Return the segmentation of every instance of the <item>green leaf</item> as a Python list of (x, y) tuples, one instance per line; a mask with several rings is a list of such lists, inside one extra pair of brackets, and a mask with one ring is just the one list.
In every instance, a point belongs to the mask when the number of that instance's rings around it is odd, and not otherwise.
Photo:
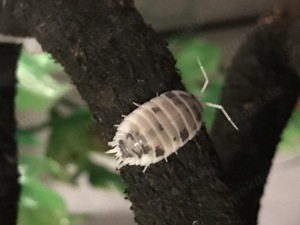
[(88, 217), (88, 215), (86, 214), (72, 214), (69, 216), (70, 220), (70, 224), (73, 225), (80, 225), (84, 224), (84, 222)]
[(56, 101), (62, 97), (66, 92), (70, 90), (70, 84), (63, 84), (56, 81), (48, 74), (41, 74), (41, 76), (35, 76), (34, 74), (30, 73), (20, 66), (17, 73), (19, 82), (18, 85), (18, 90), (16, 100), (17, 110), (48, 110), (53, 107)]
[(36, 178), (41, 175), (44, 174), (51, 174), (60, 177), (66, 176), (64, 171), (58, 163), (52, 159), (44, 156), (32, 155), (26, 155), (22, 154), (24, 155), (19, 155), (19, 169), (21, 173), (25, 178), (25, 179), (30, 178)]
[[(71, 164), (75, 166), (76, 171), (68, 172), (75, 184), (77, 178), (83, 173), (87, 174), (92, 185), (100, 187), (107, 187), (112, 184), (121, 189), (124, 190), (124, 186), (121, 181), (119, 175), (103, 167), (96, 165), (89, 161), (88, 157), (90, 152), (94, 150), (94, 146), (93, 135), (91, 135), (91, 116), (89, 110), (86, 108), (81, 108), (76, 110), (70, 115), (63, 117), (56, 113), (52, 114), (52, 119), (51, 123), (52, 130), (49, 141), (49, 144), (47, 148), (47, 155), (61, 164), (64, 168)], [(101, 139), (100, 134), (97, 139)]]
[(22, 179), (22, 190), (21, 197), (19, 205), (19, 224), (22, 225), (68, 225), (69, 223), (67, 208), (64, 200), (60, 195), (49, 188), (40, 183), (34, 179)]
[(189, 92), (190, 91), (191, 93), (195, 92), (199, 93), (202, 87), (204, 79), (203, 73), (201, 71), (198, 63), (196, 58), (199, 58), (207, 74), (210, 74), (216, 72), (219, 66), (220, 56), (220, 50), (216, 46), (198, 39), (192, 38), (181, 40), (178, 45), (182, 45), (179, 50), (173, 52), (177, 61), (177, 68), (181, 71), (182, 77), (182, 81)]
[(52, 120), (50, 124), (52, 128), (51, 134), (49, 139), (49, 143), (47, 147), (47, 155), (55, 160), (65, 167), (66, 166), (71, 163), (80, 164), (86, 158), (87, 154), (91, 149), (91, 140), (89, 137), (89, 130), (91, 122), (91, 116), (89, 110), (86, 108), (81, 108), (74, 111), (72, 114), (65, 117), (61, 117), (57, 115), (52, 114)]
[(34, 132), (25, 130), (18, 130), (16, 134), (18, 145), (19, 146), (29, 146), (42, 147), (44, 146), (42, 142), (37, 138)]
[(19, 61), (19, 66), (20, 66), (28, 71), (33, 74), (37, 75), (51, 73), (56, 73), (62, 71), (63, 69), (61, 65), (55, 62), (51, 55), (47, 53), (36, 54), (34, 55), (29, 54), (25, 51), (22, 51), (21, 54)]
[(71, 89), (71, 85), (66, 83), (62, 83), (55, 80), (48, 74), (51, 72), (61, 70), (60, 66), (58, 66), (52, 62), (48, 55), (43, 54), (36, 56), (29, 56), (23, 53), (19, 62), (17, 73), (18, 81), (18, 90), (16, 98), (16, 104), (18, 110), (47, 110), (51, 108), (55, 103), (59, 99), (68, 91)]
[(114, 172), (111, 171), (105, 168), (95, 164), (92, 162), (87, 160), (85, 166), (85, 171), (86, 169), (89, 175), (89, 180), (92, 185), (100, 187), (108, 187), (112, 184), (123, 192), (125, 190), (125, 186), (123, 182), (121, 180), (120, 176)]
[(299, 112), (295, 110), (292, 115), (282, 135), (282, 139), (278, 146), (279, 151), (296, 151), (298, 148), (299, 150), (300, 142), (300, 114)]

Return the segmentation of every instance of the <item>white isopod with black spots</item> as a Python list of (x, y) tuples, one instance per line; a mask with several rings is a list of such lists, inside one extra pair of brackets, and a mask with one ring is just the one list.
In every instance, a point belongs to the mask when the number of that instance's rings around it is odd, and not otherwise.
[(201, 126), (202, 122), (202, 114), (203, 110), (199, 101), (192, 95), (183, 91), (176, 90), (164, 93), (141, 105), (131, 113), (125, 117), (122, 123), (118, 126), (116, 134), (112, 142), (108, 143), (114, 148), (107, 153), (114, 153), (117, 158), (120, 165), (136, 165), (147, 166), (166, 158), (194, 137)]
[[(165, 159), (184, 145), (190, 140), (193, 139), (203, 123), (202, 117), (203, 113), (203, 107), (196, 97), (186, 92), (178, 90), (162, 93), (162, 94), (141, 105), (128, 115), (124, 119), (117, 127), (117, 131), (113, 139), (109, 144), (113, 149), (106, 152), (115, 155), (120, 166), (129, 165), (136, 165), (145, 166), (144, 172), (149, 165)], [(206, 105), (218, 108), (222, 110), (224, 114), (236, 129), (237, 128), (223, 108), (222, 106), (210, 103), (205, 103)], [(204, 86), (201, 91), (203, 93), (208, 83), (206, 74), (199, 60), (198, 61), (201, 69), (206, 79)]]

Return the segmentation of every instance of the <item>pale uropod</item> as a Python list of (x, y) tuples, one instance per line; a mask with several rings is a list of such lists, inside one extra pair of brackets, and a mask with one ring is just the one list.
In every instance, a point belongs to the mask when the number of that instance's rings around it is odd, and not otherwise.
[[(203, 109), (202, 105), (195, 96), (186, 92), (179, 90), (173, 90), (162, 94), (141, 105), (137, 105), (138, 107), (128, 115), (124, 117), (123, 121), (117, 126), (117, 131), (113, 139), (109, 144), (113, 149), (106, 152), (115, 155), (120, 167), (127, 165), (139, 165), (145, 167), (144, 171), (150, 165), (165, 159), (173, 153), (176, 153), (178, 149), (184, 145), (190, 140), (194, 138), (196, 134), (200, 129), (203, 123)], [(203, 103), (206, 105), (220, 109), (235, 128), (238, 129), (232, 121), (222, 106), (211, 103)], [(206, 80), (200, 94), (203, 94), (208, 84), (207, 76), (199, 58), (198, 62)]]

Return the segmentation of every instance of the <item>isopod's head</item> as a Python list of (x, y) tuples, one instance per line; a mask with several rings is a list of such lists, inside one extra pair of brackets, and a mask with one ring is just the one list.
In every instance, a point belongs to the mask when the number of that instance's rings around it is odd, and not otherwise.
[[(111, 153), (115, 155), (120, 165), (147, 165), (152, 163), (153, 159), (152, 152), (153, 152), (150, 146), (143, 135), (139, 131), (137, 127), (125, 121), (123, 121), (119, 127), (115, 137), (114, 137), (113, 141), (109, 142), (109, 145), (114, 148), (106, 153)], [(124, 129), (124, 127), (128, 127), (126, 126), (130, 125), (131, 129)]]

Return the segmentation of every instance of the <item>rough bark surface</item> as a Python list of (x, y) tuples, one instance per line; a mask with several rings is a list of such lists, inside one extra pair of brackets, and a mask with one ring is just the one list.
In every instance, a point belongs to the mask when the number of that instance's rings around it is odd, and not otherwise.
[[(121, 174), (128, 186), (128, 197), (133, 203), (132, 207), (139, 225), (171, 225), (256, 224), (258, 203), (279, 135), (289, 116), (299, 90), (299, 81), (285, 54), (285, 43), (289, 37), (284, 34), (287, 26), (291, 27), (294, 22), (266, 25), (255, 31), (248, 41), (241, 49), (229, 74), (224, 91), (223, 103), (242, 131), (237, 132), (228, 127), (219, 114), (213, 133), (213, 137), (221, 157), (226, 173), (222, 174), (221, 164), (204, 127), (193, 140), (178, 151), (178, 156), (173, 154), (168, 158), (169, 162), (161, 162), (149, 167), (146, 172), (142, 173), (143, 168), (131, 166), (122, 167)], [(121, 115), (129, 113), (135, 108), (131, 102), (142, 103), (162, 92), (174, 89), (184, 89), (175, 68), (175, 63), (164, 42), (151, 28), (145, 25), (141, 17), (135, 10), (131, 1), (113, 0), (50, 0), (41, 1), (35, 0), (2, 0), (0, 6), (1, 23), (0, 32), (21, 36), (27, 33), (36, 37), (45, 50), (49, 52), (62, 64), (83, 97), (89, 105), (94, 117), (107, 140), (112, 138), (115, 131), (112, 125), (121, 121)], [(248, 110), (259, 97), (266, 95), (269, 87), (276, 95), (247, 118), (247, 121), (239, 119), (239, 113)], [(249, 182), (258, 177), (261, 181), (254, 191), (249, 187), (246, 192), (238, 192)], [(232, 176), (229, 171), (233, 168), (237, 171)], [(270, 118), (277, 119), (273, 124), (269, 124)], [(257, 162), (258, 155), (263, 158)], [(15, 30), (9, 26), (16, 26)], [(246, 209), (251, 211), (246, 214)]]
[(241, 47), (235, 57), (229, 70), (223, 91), (221, 103), (225, 108), (230, 108), (229, 113), (240, 129), (237, 134), (230, 126), (222, 114), (218, 113), (211, 136), (222, 162), (224, 170), (223, 181), (236, 193), (244, 207), (240, 208), (242, 217), (246, 219), (247, 224), (256, 224), (260, 200), (271, 165), (274, 154), (282, 132), (288, 120), (300, 94), (299, 66), (299, 56), (300, 24), (291, 18), (283, 18), (270, 24), (261, 24), (256, 26), (255, 30)]
[(0, 216), (1, 224), (10, 225), (15, 225), (17, 220), (18, 201), (20, 189), (18, 182), (17, 159), (17, 152), (15, 136), (16, 125), (14, 115), (14, 102), (16, 79), (16, 65), (19, 53), (20, 46), (5, 44), (0, 44)]

